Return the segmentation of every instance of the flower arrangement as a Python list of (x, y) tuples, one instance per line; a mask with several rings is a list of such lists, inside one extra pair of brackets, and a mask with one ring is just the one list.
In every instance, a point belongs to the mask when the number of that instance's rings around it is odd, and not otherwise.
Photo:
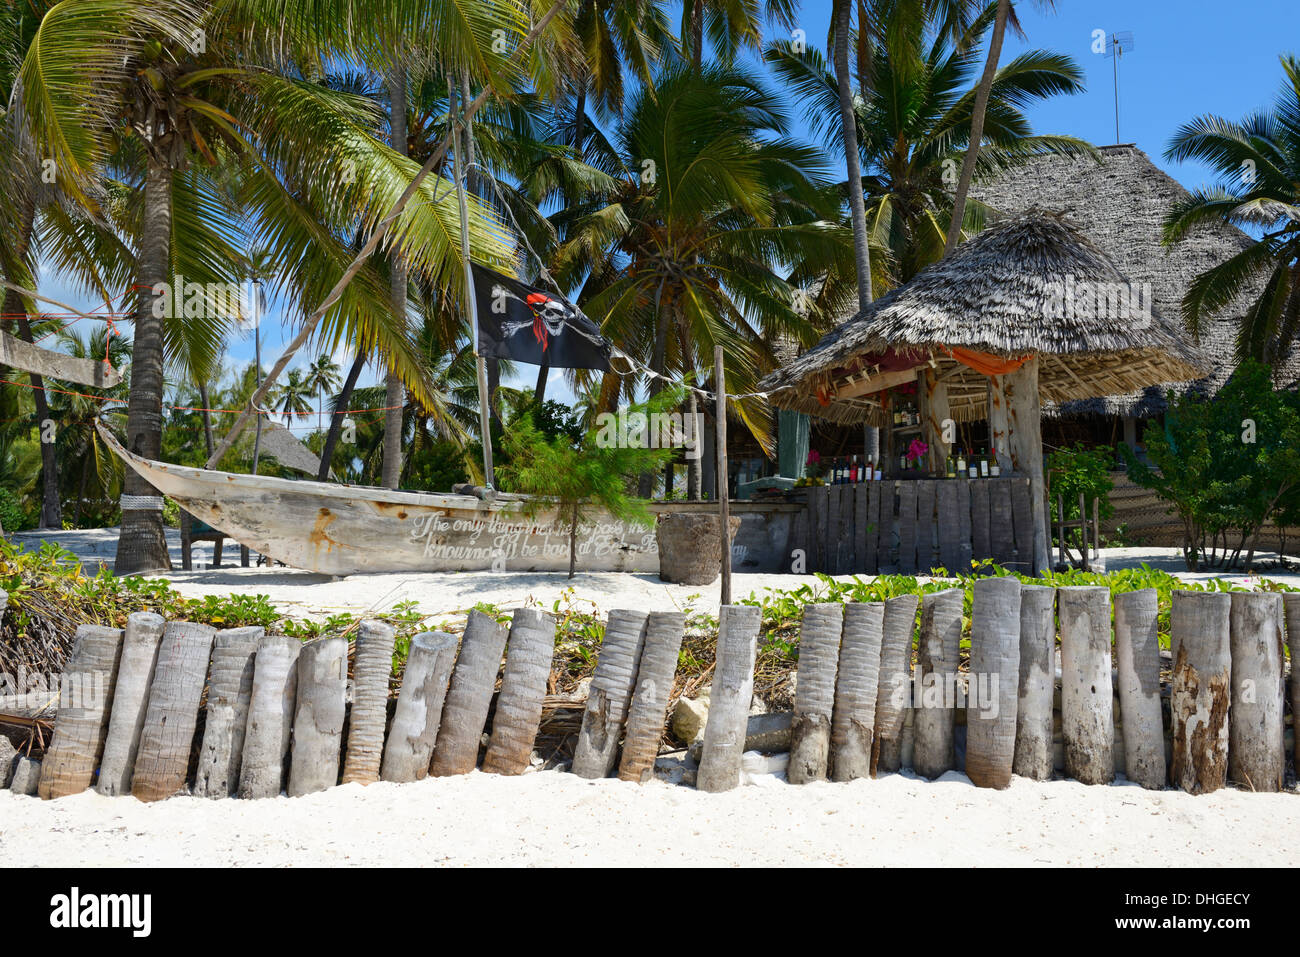
[(821, 456), (815, 449), (810, 449), (806, 459), (805, 468), (805, 476), (812, 479), (816, 479), (820, 477), (822, 473)]
[(919, 462), (925, 456), (928, 451), (928, 444), (918, 438), (912, 440), (905, 454), (906, 459), (914, 464)]

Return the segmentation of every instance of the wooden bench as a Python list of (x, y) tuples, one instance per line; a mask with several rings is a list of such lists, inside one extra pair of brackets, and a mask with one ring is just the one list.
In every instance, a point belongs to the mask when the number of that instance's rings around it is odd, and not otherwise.
[[(183, 509), (180, 512), (182, 563), (184, 571), (192, 571), (192, 545), (197, 542), (213, 542), (214, 548), (212, 568), (222, 568), (223, 543), (230, 536), (200, 521)], [(241, 566), (249, 567), (249, 550), (241, 544)]]

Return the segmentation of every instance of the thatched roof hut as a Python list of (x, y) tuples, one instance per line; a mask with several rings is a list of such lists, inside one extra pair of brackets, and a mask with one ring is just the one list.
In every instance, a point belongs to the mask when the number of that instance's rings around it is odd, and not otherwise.
[(949, 416), (961, 422), (987, 415), (987, 362), (1039, 355), (1038, 387), (1041, 398), (1057, 402), (1138, 390), (1155, 383), (1193, 379), (1203, 374), (1201, 356), (1102, 250), (1063, 216), (1032, 209), (989, 228), (831, 332), (814, 347), (762, 380), (773, 404), (842, 422), (886, 423), (880, 390), (916, 377), (916, 369), (930, 366), (947, 389)]

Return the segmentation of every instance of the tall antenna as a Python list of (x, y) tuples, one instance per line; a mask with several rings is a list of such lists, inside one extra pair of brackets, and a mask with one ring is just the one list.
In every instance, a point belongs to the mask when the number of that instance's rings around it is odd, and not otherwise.
[(1123, 54), (1130, 52), (1134, 47), (1134, 39), (1132, 31), (1118, 31), (1107, 35), (1105, 56), (1113, 59), (1113, 73), (1114, 81), (1116, 145), (1120, 144), (1119, 105), (1119, 64)]

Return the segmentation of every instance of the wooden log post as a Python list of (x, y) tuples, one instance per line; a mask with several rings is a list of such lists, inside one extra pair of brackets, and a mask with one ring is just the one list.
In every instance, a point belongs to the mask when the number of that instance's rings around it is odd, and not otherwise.
[(246, 799), (275, 798), (285, 787), (285, 770), (290, 751), (291, 730), (296, 707), (299, 656), (303, 646), (300, 640), (291, 636), (271, 635), (259, 640), (254, 660), (254, 673), (239, 778), (238, 797)]
[(927, 445), (926, 466), (931, 473), (942, 476), (946, 468), (947, 458), (951, 451), (951, 444), (944, 441), (944, 423), (951, 418), (947, 384), (939, 380), (938, 370), (927, 366), (921, 373), (921, 391), (924, 413), (923, 424), (924, 428), (923, 439)]
[(842, 782), (869, 777), (875, 730), (875, 720), (883, 635), (885, 606), (883, 602), (845, 604), (832, 720), (830, 768), (832, 781)]
[(1158, 634), (1158, 594), (1153, 588), (1114, 595), (1114, 627), (1122, 737), (1124, 744), (1125, 777), (1147, 789), (1161, 790), (1168, 780), (1162, 720)]
[(992, 447), (990, 451), (1004, 474), (1012, 470), (1012, 459), (1009, 440), (1009, 409), (1004, 376), (988, 376), (987, 408), (990, 443)]
[(95, 791), (106, 796), (119, 796), (129, 794), (140, 737), (147, 711), (149, 696), (165, 622), (161, 616), (147, 612), (137, 612), (128, 617), (119, 661), (108, 730)]
[(1283, 602), (1287, 640), (1291, 663), (1290, 688), (1290, 700), (1293, 719), (1293, 766), (1300, 769), (1300, 723), (1295, 716), (1300, 714), (1300, 593), (1283, 593)]
[(1282, 623), (1282, 603), (1279, 595), (1271, 592), (1231, 594), (1230, 622), (1231, 690), (1229, 716), (1229, 780), (1259, 792), (1276, 792), (1282, 789), (1285, 764)]
[(967, 726), (966, 774), (976, 786), (1001, 789), (1009, 786), (1013, 770), (1017, 707), (1019, 666), (1021, 585), (1017, 578), (1007, 577), (981, 578), (974, 583), (971, 636), (969, 686), (967, 698)]
[(43, 758), (38, 795), (45, 801), (77, 793), (90, 787), (104, 747), (111, 711), (112, 699), (123, 635), (122, 630), (90, 625), (78, 626), (72, 651), (60, 680), (59, 706), (52, 737)]
[(1230, 617), (1231, 599), (1229, 594), (1178, 590), (1173, 592), (1171, 614), (1171, 640), (1174, 665), (1171, 681), (1171, 725), (1172, 747), (1171, 782), (1183, 790), (1196, 794), (1210, 793), (1225, 786), (1227, 779), (1229, 735), (1228, 723), (1231, 692), (1230, 637)]
[(554, 655), (556, 626), (554, 616), (533, 608), (521, 608), (514, 612), (509, 638), (506, 662), (489, 742), (483, 765), (484, 772), (517, 776), (528, 769), (539, 724)]
[(353, 669), (353, 695), (342, 783), (368, 784), (379, 780), (387, 721), (387, 712), (395, 639), (395, 628), (384, 622), (369, 620), (362, 622), (357, 633)]
[(715, 348), (714, 356), (716, 397), (715, 417), (717, 436), (716, 446), (717, 458), (717, 488), (720, 520), (719, 524), (721, 540), (721, 578), (720, 605), (729, 605), (731, 601), (732, 572), (729, 512), (729, 473), (727, 455), (727, 402), (723, 346), (719, 344)]
[(665, 724), (667, 706), (673, 686), (679, 652), (685, 629), (685, 615), (680, 612), (651, 612), (648, 617), (643, 649), (637, 672), (637, 681), (628, 710), (624, 745), (618, 775), (621, 780), (641, 783), (651, 778)]
[(342, 738), (346, 713), (348, 640), (341, 636), (315, 640), (303, 645), (298, 661), (297, 701), (293, 729), (292, 753), (287, 795), (295, 797), (331, 788), (338, 783)]
[(428, 775), (456, 653), (457, 641), (454, 635), (442, 632), (426, 632), (415, 636), (412, 640), (394, 715), (383, 754), (381, 780), (404, 783), (423, 779)]
[(185, 786), (200, 706), (216, 630), (208, 626), (187, 622), (169, 622), (164, 628), (132, 779), (132, 795), (141, 801), (150, 802), (165, 799), (181, 791)]
[(581, 777), (591, 779), (607, 777), (614, 766), (628, 708), (633, 691), (647, 631), (648, 613), (615, 608), (610, 613), (585, 705), (582, 724), (572, 763), (572, 772)]
[(1111, 676), (1111, 619), (1108, 588), (1101, 586), (1071, 586), (1060, 589), (1059, 608), (1062, 656), (1062, 733), (1064, 744), (1065, 774), (1085, 784), (1108, 784), (1114, 779), (1114, 695)]
[(237, 791), (255, 669), (255, 653), (265, 631), (260, 626), (221, 630), (214, 638), (208, 686), (204, 734), (194, 791), (196, 796), (218, 799), (233, 796)]
[(490, 616), (478, 610), (470, 612), (443, 712), (430, 772), (431, 776), (448, 776), (470, 773), (476, 766), (484, 728), (501, 665), (507, 637), (506, 629)]
[(917, 667), (920, 698), (915, 701), (913, 767), (917, 774), (932, 780), (953, 769), (955, 762), (955, 695), (963, 620), (964, 591), (960, 587), (924, 595), (921, 604), (921, 621)]
[(757, 639), (761, 624), (761, 610), (755, 606), (724, 605), (720, 607), (715, 671), (699, 769), (697, 775), (697, 789), (707, 792), (721, 792), (738, 787), (749, 712), (752, 700)]
[(1053, 713), (1054, 707), (1056, 626), (1055, 613), (1056, 589), (1047, 586), (1023, 585), (1021, 590), (1019, 665), (1015, 744), (1013, 762), (1013, 773), (1034, 780), (1050, 780), (1054, 771), (1053, 750)]
[(844, 610), (841, 603), (805, 604), (801, 625), (796, 694), (791, 729), (791, 745), (787, 776), (791, 785), (826, 780), (830, 753), (831, 731)]
[(879, 772), (896, 772), (901, 768), (902, 734), (910, 699), (911, 656), (918, 601), (916, 595), (904, 595), (886, 600), (883, 621), (882, 646), (876, 705), (871, 773), (874, 778)]
[(1045, 476), (1043, 466), (1040, 399), (1038, 390), (1039, 360), (1035, 355), (1023, 363), (1018, 369), (1004, 377), (1008, 408), (1008, 424), (1009, 446), (1013, 469), (1029, 477), (1033, 516), (1032, 571), (1035, 576), (1050, 569), (1049, 541), (1047, 525)]

